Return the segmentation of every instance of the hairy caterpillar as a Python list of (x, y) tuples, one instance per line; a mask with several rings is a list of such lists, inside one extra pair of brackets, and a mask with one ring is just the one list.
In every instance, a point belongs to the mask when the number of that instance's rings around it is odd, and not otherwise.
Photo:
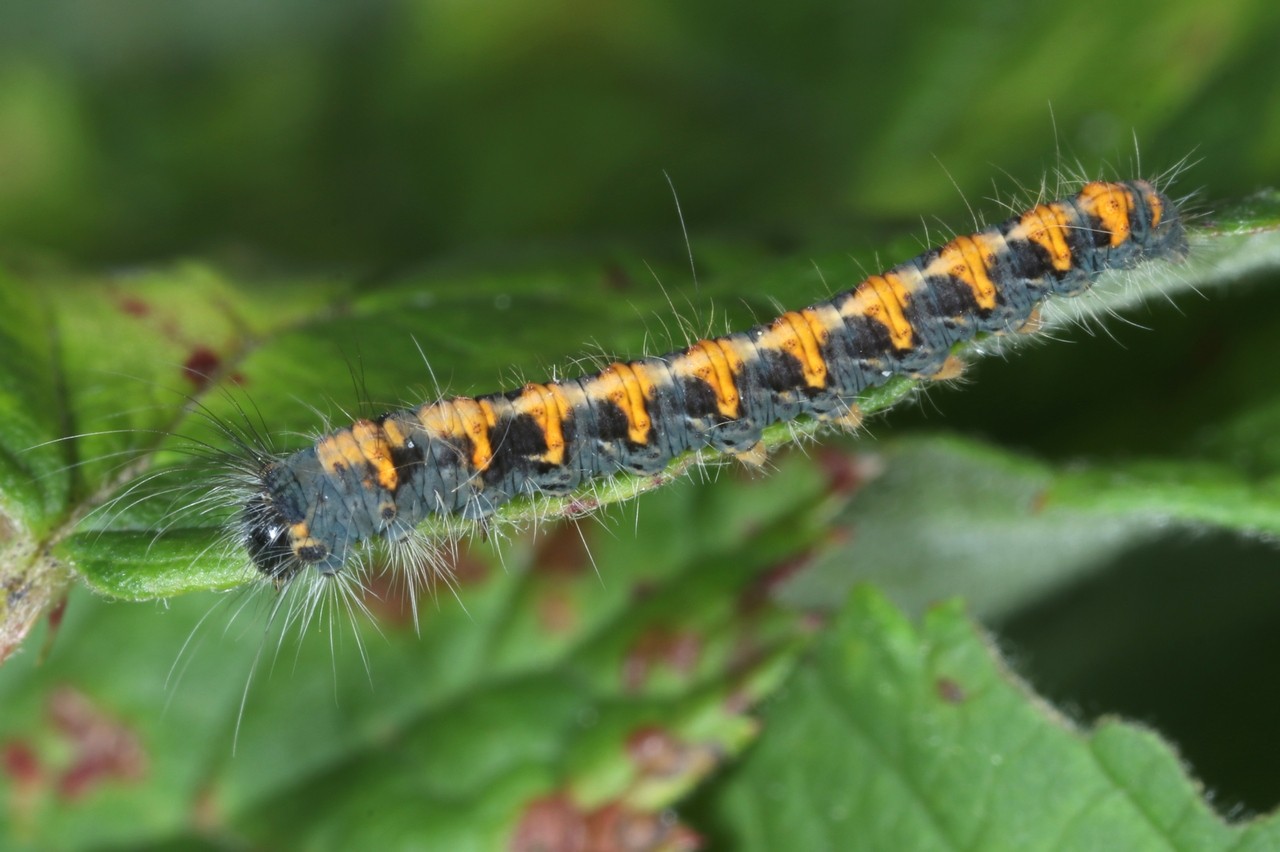
[(1075, 196), (1037, 205), (997, 226), (953, 240), (861, 282), (851, 290), (743, 332), (698, 341), (682, 351), (609, 366), (592, 376), (527, 385), (515, 391), (449, 399), (359, 420), (284, 458), (261, 452), (243, 462), (250, 493), (239, 515), (238, 538), (260, 572), (281, 586), (308, 571), (336, 577), (349, 569), (356, 545), (374, 539), (414, 544), (417, 526), (432, 515), (480, 522), (513, 496), (564, 493), (620, 472), (652, 475), (686, 452), (709, 447), (757, 464), (764, 460), (763, 429), (806, 416), (852, 429), (859, 421), (858, 395), (899, 375), (943, 379), (959, 373), (952, 346), (973, 337), (1035, 328), (1036, 309), (1047, 296), (1080, 294), (1105, 270), (1131, 268), (1149, 258), (1181, 258), (1188, 246), (1177, 208), (1168, 197), (1146, 181), (1088, 183)]

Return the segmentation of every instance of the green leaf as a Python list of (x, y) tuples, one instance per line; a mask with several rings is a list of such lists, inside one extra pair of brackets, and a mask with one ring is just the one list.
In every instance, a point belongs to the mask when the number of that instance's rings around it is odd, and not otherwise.
[(1174, 753), (1152, 731), (1111, 719), (1085, 731), (1034, 699), (1025, 686), (1003, 666), (989, 643), (955, 604), (935, 607), (917, 630), (879, 594), (864, 588), (845, 606), (808, 659), (765, 708), (764, 722), (769, 732), (717, 792), (712, 815), (717, 825), (714, 845), (737, 849), (819, 848), (860, 849), (1266, 849), (1280, 842), (1280, 825), (1274, 817), (1246, 826), (1226, 826), (1210, 809)]

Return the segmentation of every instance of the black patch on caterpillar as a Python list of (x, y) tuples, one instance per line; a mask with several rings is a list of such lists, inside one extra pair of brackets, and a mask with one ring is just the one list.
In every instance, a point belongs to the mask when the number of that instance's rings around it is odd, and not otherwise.
[[(752, 454), (765, 426), (806, 416), (832, 419), (855, 411), (860, 393), (897, 375), (941, 375), (954, 344), (984, 333), (1005, 334), (1027, 327), (1037, 305), (1051, 294), (1068, 295), (1085, 289), (1104, 269), (1130, 268), (1150, 257), (1177, 259), (1187, 252), (1186, 236), (1173, 203), (1147, 182), (1089, 183), (1075, 196), (1036, 207), (1001, 224), (928, 251), (829, 300), (743, 332), (696, 344), (681, 352), (610, 367), (598, 374), (470, 399), (448, 400), (388, 414), (357, 432), (342, 429), (319, 441), (344, 440), (327, 446), (325, 471), (314, 447), (264, 463), (241, 514), (241, 541), (259, 571), (281, 585), (311, 566), (324, 575), (341, 571), (351, 546), (376, 536), (399, 540), (431, 514), (479, 521), (518, 494), (561, 493), (617, 472), (657, 473), (681, 453), (706, 447)], [(725, 415), (736, 404), (736, 418)]]

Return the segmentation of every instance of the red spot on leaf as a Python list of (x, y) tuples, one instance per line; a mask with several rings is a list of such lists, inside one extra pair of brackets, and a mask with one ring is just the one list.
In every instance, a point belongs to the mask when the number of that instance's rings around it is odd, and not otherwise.
[(127, 296), (120, 299), (119, 306), (122, 312), (128, 315), (140, 318), (148, 316), (151, 312), (151, 306), (145, 301), (139, 298), (130, 296)]
[(699, 661), (702, 649), (702, 640), (699, 634), (691, 630), (670, 630), (654, 627), (642, 633), (624, 656), (622, 677), (625, 688), (633, 692), (641, 690), (656, 666), (665, 666), (682, 675), (687, 675), (693, 672)]
[(636, 602), (640, 602), (651, 598), (660, 588), (658, 584), (651, 580), (642, 580), (635, 583), (630, 590), (632, 600)]
[(12, 740), (4, 744), (3, 753), (3, 766), (5, 774), (14, 781), (15, 786), (22, 787), (33, 785), (39, 781), (42, 773), (38, 756), (34, 750), (27, 743), (17, 740)]
[(529, 804), (514, 834), (509, 848), (514, 852), (555, 852), (586, 849), (586, 816), (563, 793), (535, 800)]
[(684, 852), (699, 849), (702, 841), (698, 835), (669, 815), (637, 810), (615, 801), (589, 811), (582, 808), (572, 801), (567, 794), (559, 793), (534, 800), (529, 804), (512, 837), (509, 848), (513, 852)]
[(564, 508), (564, 516), (571, 519), (593, 514), (599, 507), (599, 503), (598, 499), (590, 497), (583, 497), (569, 502)]
[(641, 645), (631, 649), (623, 659), (622, 681), (625, 689), (629, 692), (639, 692), (645, 685), (653, 665), (653, 652), (647, 647)]
[(745, 612), (754, 612), (767, 604), (775, 593), (785, 582), (813, 564), (815, 557), (814, 550), (806, 549), (773, 565), (761, 573), (745, 586), (739, 598), (740, 609)]
[(550, 533), (542, 538), (534, 556), (534, 568), (539, 574), (567, 576), (571, 577), (586, 573), (591, 566), (590, 555), (582, 533), (578, 526), (568, 523), (555, 525)]
[(967, 695), (963, 687), (958, 682), (953, 679), (945, 677), (939, 677), (935, 682), (935, 689), (940, 698), (944, 701), (951, 704), (961, 704), (966, 700)]
[(49, 628), (46, 634), (41, 651), (41, 660), (45, 659), (52, 649), (54, 642), (60, 634), (60, 629), (64, 618), (69, 596), (63, 594), (50, 610), (47, 617), (48, 618)]
[(447, 569), (451, 574), (453, 583), (459, 587), (476, 586), (488, 579), (490, 569), (488, 563), (474, 557), (468, 551), (461, 551), (457, 556), (451, 560)]
[(688, 629), (674, 634), (667, 650), (666, 663), (673, 669), (681, 674), (691, 674), (698, 664), (703, 646), (701, 636), (695, 632)]
[(626, 741), (626, 753), (643, 778), (665, 780), (684, 778), (697, 779), (709, 774), (721, 758), (719, 749), (706, 744), (685, 742), (658, 726), (645, 726), (633, 731)]
[(191, 822), (199, 830), (207, 834), (212, 834), (219, 830), (225, 824), (213, 788), (206, 786), (200, 789), (193, 798), (191, 812)]
[(605, 287), (615, 292), (626, 292), (634, 288), (634, 282), (627, 270), (617, 263), (610, 263), (605, 267), (603, 276)]
[(657, 726), (645, 726), (632, 732), (626, 742), (627, 753), (642, 774), (661, 777), (672, 775), (674, 767), (678, 766), (684, 747), (673, 735)]
[(587, 822), (588, 844), (586, 848), (591, 852), (681, 852), (701, 848), (701, 837), (669, 815), (631, 809), (617, 801), (589, 813)]
[(826, 627), (830, 620), (830, 612), (811, 610), (801, 613), (799, 624), (801, 630), (808, 634), (814, 634)]
[(63, 595), (51, 609), (48, 615), (48, 619), (50, 631), (57, 631), (61, 626), (64, 617), (68, 599), (67, 595)]
[(754, 697), (744, 688), (740, 687), (731, 690), (725, 698), (722, 705), (726, 713), (735, 716), (743, 715), (750, 710), (754, 703)]
[(7, 807), (11, 827), (10, 834), (17, 833), (29, 833), (33, 830), (36, 817), (39, 812), (40, 794), (44, 779), (44, 773), (38, 755), (28, 743), (18, 740), (12, 740), (4, 743), (0, 760), (4, 775), (11, 779), (5, 803)]
[(562, 588), (548, 589), (538, 595), (536, 610), (539, 622), (546, 631), (553, 634), (563, 634), (572, 630), (578, 623), (578, 609), (576, 599), (569, 590)]
[(402, 627), (413, 623), (413, 601), (408, 593), (410, 580), (402, 573), (387, 571), (371, 572), (364, 585), (363, 603), (371, 615), (380, 623), (395, 627)]
[(878, 456), (865, 453), (851, 453), (835, 447), (824, 447), (818, 451), (817, 456), (819, 469), (826, 475), (829, 490), (835, 494), (850, 498), (869, 482), (879, 477), (884, 472), (885, 466), (883, 460)]
[(58, 774), (57, 790), (67, 800), (82, 797), (106, 780), (139, 781), (146, 775), (147, 761), (139, 740), (132, 730), (105, 713), (86, 696), (72, 687), (64, 686), (56, 690), (49, 699), (48, 713), (51, 724), (73, 747), (71, 762)]
[(825, 537), (825, 542), (830, 545), (836, 547), (847, 547), (854, 537), (855, 533), (854, 529), (851, 525), (833, 524)]
[(202, 346), (197, 346), (184, 362), (183, 369), (184, 377), (194, 385), (197, 391), (206, 389), (221, 366), (221, 357), (212, 349)]
[(456, 589), (482, 582), (489, 575), (487, 565), (464, 550), (454, 554), (436, 553), (432, 564), (412, 566), (403, 570), (373, 570), (366, 581), (363, 602), (371, 614), (379, 621), (394, 627), (400, 627), (414, 624), (415, 608), (420, 614), (422, 601), (435, 595), (442, 589)]

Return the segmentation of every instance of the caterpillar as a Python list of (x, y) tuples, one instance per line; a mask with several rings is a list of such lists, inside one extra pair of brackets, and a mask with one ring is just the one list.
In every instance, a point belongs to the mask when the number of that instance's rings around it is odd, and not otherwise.
[(1039, 306), (1047, 297), (1079, 295), (1106, 270), (1131, 268), (1150, 258), (1182, 258), (1188, 250), (1177, 206), (1150, 182), (1087, 182), (1075, 196), (1038, 204), (996, 226), (953, 239), (833, 297), (741, 332), (697, 341), (679, 352), (612, 364), (590, 376), (526, 384), (517, 390), (431, 402), (352, 423), (285, 457), (259, 453), (246, 471), (250, 491), (238, 515), (238, 539), (260, 573), (281, 587), (308, 571), (327, 577), (341, 575), (353, 561), (353, 549), (367, 541), (409, 542), (429, 515), (483, 523), (500, 505), (520, 495), (561, 495), (618, 473), (654, 475), (683, 454), (709, 447), (755, 465), (764, 462), (763, 430), (804, 417), (849, 429), (860, 424), (859, 395), (897, 375), (944, 380), (960, 373), (955, 344), (986, 334), (998, 335), (1034, 329)]

